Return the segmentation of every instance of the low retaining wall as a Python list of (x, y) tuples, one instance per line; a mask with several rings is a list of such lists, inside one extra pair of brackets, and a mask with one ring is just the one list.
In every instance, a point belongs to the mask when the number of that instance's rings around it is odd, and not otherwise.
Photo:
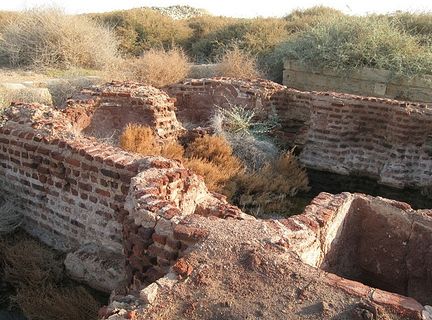
[(312, 91), (332, 91), (386, 98), (424, 102), (432, 102), (432, 76), (415, 77), (411, 79), (404, 77), (394, 77), (390, 71), (370, 68), (364, 68), (359, 71), (353, 71), (345, 76), (340, 74), (333, 70), (323, 69), (316, 69), (310, 68), (296, 61), (290, 60), (284, 61), (283, 82), (284, 85), (301, 90)]

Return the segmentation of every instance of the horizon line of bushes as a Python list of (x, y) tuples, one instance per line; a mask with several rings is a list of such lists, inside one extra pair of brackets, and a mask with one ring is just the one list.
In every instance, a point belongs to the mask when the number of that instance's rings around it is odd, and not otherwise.
[[(169, 50), (173, 48), (181, 48), (193, 63), (210, 63), (217, 62), (222, 54), (232, 47), (238, 48), (256, 59), (260, 71), (272, 80), (281, 82), (282, 74), (282, 62), (285, 57), (299, 60), (311, 67), (327, 67), (342, 72), (348, 72), (354, 69), (365, 67), (389, 69), (396, 75), (408, 76), (432, 73), (432, 13), (414, 13), (400, 12), (384, 15), (350, 16), (332, 8), (318, 6), (303, 10), (296, 10), (281, 18), (233, 18), (208, 15), (204, 13), (184, 19), (175, 19), (164, 13), (150, 8), (144, 8), (71, 16), (67, 17), (76, 24), (79, 18), (86, 21), (87, 27), (94, 31), (100, 28), (115, 34), (112, 38), (106, 33), (96, 32), (103, 43), (98, 47), (110, 49), (103, 51), (103, 55), (116, 54), (112, 46), (117, 44), (118, 53), (124, 57), (137, 57), (151, 49)], [(11, 51), (14, 62), (18, 61), (25, 65), (31, 58), (31, 50), (35, 45), (25, 38), (26, 30), (19, 33), (17, 29), (27, 27), (13, 12), (15, 23), (7, 19), (8, 13), (0, 13), (0, 59), (10, 61)], [(100, 53), (92, 47), (81, 55), (74, 53), (74, 59), (90, 60), (91, 52), (96, 56)], [(70, 64), (77, 63), (79, 67), (100, 68), (97, 60), (87, 64), (78, 61), (67, 62)], [(20, 35), (28, 47), (19, 48), (19, 43), (7, 36), (12, 32), (12, 36)], [(55, 43), (72, 46), (66, 41), (70, 35)], [(96, 37), (87, 36), (89, 44), (97, 42)], [(9, 49), (9, 56), (1, 52)], [(56, 59), (61, 52), (49, 58)], [(18, 14), (32, 14), (31, 11)], [(18, 59), (26, 53), (25, 59)], [(80, 37), (72, 33), (76, 40)]]

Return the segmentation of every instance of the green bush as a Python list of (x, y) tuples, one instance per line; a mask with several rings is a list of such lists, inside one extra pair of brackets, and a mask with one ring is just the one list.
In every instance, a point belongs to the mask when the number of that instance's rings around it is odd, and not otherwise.
[(116, 11), (105, 13), (91, 15), (92, 18), (112, 28), (120, 39), (120, 49), (122, 53), (132, 55), (139, 55), (152, 48), (163, 48), (167, 49), (184, 42), (190, 36), (191, 31), (183, 20), (175, 20), (169, 16), (154, 10), (147, 8), (139, 8), (130, 10)]
[[(249, 52), (252, 54), (263, 54), (271, 50), (274, 46), (282, 41), (287, 37), (288, 33), (285, 27), (286, 23), (283, 19), (269, 18), (239, 19), (223, 20), (217, 23), (210, 24), (212, 18), (208, 18), (201, 17), (201, 20), (195, 19), (193, 24), (188, 25), (193, 26), (194, 30), (193, 36), (189, 50), (190, 55), (194, 57), (200, 62), (213, 61), (224, 52), (223, 51), (235, 44), (241, 49)], [(198, 21), (203, 21), (201, 25)]]
[(421, 44), (429, 46), (432, 46), (432, 13), (426, 13), (428, 12), (420, 13), (413, 13), (404, 12), (400, 13), (396, 13), (388, 16), (388, 18), (400, 28), (409, 34), (414, 36), (418, 38)]
[(283, 18), (286, 22), (286, 28), (289, 33), (296, 33), (307, 29), (314, 26), (323, 20), (324, 20), (338, 16), (343, 16), (344, 14), (340, 11), (336, 9), (328, 7), (322, 6), (316, 6), (306, 9), (298, 9), (293, 11), (288, 15)]
[(418, 38), (403, 31), (394, 23), (388, 20), (373, 16), (365, 17), (351, 17), (338, 16), (319, 23), (315, 26), (294, 36), (279, 46), (276, 50), (279, 54), (289, 58), (298, 60), (311, 68), (327, 68), (336, 70), (342, 73), (361, 68), (366, 67), (391, 70), (394, 75), (412, 76), (429, 73), (432, 69), (432, 51), (430, 47), (422, 45)]

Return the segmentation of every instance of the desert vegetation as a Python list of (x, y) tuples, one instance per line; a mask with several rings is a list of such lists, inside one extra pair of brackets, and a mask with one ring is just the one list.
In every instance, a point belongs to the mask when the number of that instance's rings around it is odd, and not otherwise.
[[(36, 68), (73, 68), (104, 69), (106, 78), (131, 78), (161, 86), (170, 81), (177, 81), (188, 74), (187, 63), (221, 63), (217, 72), (209, 69), (209, 75), (262, 76), (281, 82), (282, 62), (285, 57), (300, 60), (312, 68), (328, 67), (344, 73), (357, 68), (368, 67), (389, 69), (396, 75), (409, 75), (430, 73), (432, 57), (431, 40), (431, 13), (399, 13), (384, 15), (351, 16), (334, 9), (320, 6), (302, 10), (295, 10), (282, 18), (262, 18), (244, 19), (213, 16), (204, 11), (186, 7), (177, 6), (163, 9), (143, 8), (74, 16), (66, 15), (57, 9), (32, 10), (19, 13), (0, 12), (1, 51), (0, 64)], [(239, 74), (239, 63), (244, 67)], [(161, 79), (161, 73), (167, 78)]]
[(21, 231), (0, 238), (0, 285), (3, 280), (8, 287), (12, 295), (8, 298), (0, 294), (0, 300), (9, 301), (9, 309), (19, 310), (29, 319), (41, 320), (70, 319), (80, 319), (85, 320), (95, 318), (100, 307), (100, 303), (83, 287), (76, 284), (66, 278), (63, 269), (63, 256), (38, 242)]
[[(214, 135), (205, 135), (197, 138), (185, 146), (172, 142), (165, 145), (158, 142), (152, 130), (148, 127), (132, 124), (126, 127), (120, 138), (120, 144), (123, 149), (145, 155), (161, 155), (165, 157), (182, 161), (183, 165), (202, 177), (209, 190), (224, 194), (235, 204), (252, 214), (264, 216), (270, 214), (291, 215), (293, 207), (292, 198), (299, 192), (308, 190), (308, 179), (306, 171), (300, 165), (292, 152), (279, 152), (276, 146), (268, 141), (260, 141), (258, 136), (254, 136), (251, 128), (247, 133), (231, 131), (230, 140), (226, 139), (228, 128)], [(260, 154), (251, 158), (246, 155), (254, 151)], [(239, 111), (235, 109), (228, 112), (236, 119), (235, 113)], [(225, 120), (226, 123), (233, 120)], [(250, 125), (253, 121), (249, 119)], [(259, 134), (263, 134), (260, 129)], [(236, 115), (240, 117), (245, 115)]]
[(113, 65), (108, 71), (108, 76), (114, 77), (116, 79), (142, 82), (157, 87), (162, 87), (179, 81), (183, 79), (188, 75), (189, 69), (188, 57), (185, 54), (182, 49), (177, 48), (173, 48), (168, 50), (160, 49), (151, 49), (145, 52), (139, 57), (134, 57), (126, 59), (118, 59), (117, 63)]
[(24, 12), (15, 20), (5, 25), (1, 33), (1, 54), (8, 64), (15, 67), (29, 67), (33, 68), (54, 67), (60, 68), (79, 67), (94, 69), (100, 69), (109, 64), (116, 55), (117, 50), (116, 39), (110, 31), (87, 17), (81, 16), (66, 15), (58, 9), (51, 9), (39, 10), (35, 9)]

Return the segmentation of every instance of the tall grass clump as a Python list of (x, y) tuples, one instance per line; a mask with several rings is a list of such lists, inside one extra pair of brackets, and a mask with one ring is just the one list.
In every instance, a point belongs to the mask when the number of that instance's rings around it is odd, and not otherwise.
[(345, 73), (366, 67), (390, 70), (396, 76), (411, 76), (430, 73), (432, 69), (432, 48), (422, 45), (417, 37), (409, 34), (387, 19), (372, 16), (366, 17), (342, 16), (323, 21), (311, 28), (298, 34), (281, 45), (278, 49), (288, 58), (297, 60), (312, 68), (326, 68)]
[(151, 49), (145, 52), (141, 57), (124, 59), (109, 72), (109, 76), (123, 80), (132, 80), (142, 82), (157, 87), (162, 87), (179, 81), (187, 77), (189, 70), (188, 58), (182, 50), (178, 48), (176, 48), (166, 51), (162, 49)]
[(419, 12), (415, 13), (405, 12), (399, 12), (386, 16), (391, 21), (397, 26), (403, 30), (407, 33), (418, 38), (421, 44), (428, 46), (432, 46), (432, 12)]
[(0, 43), (2, 54), (10, 65), (16, 67), (28, 67), (38, 69), (50, 67), (59, 68), (81, 67), (85, 68), (100, 69), (112, 62), (117, 53), (117, 42), (112, 32), (108, 29), (81, 15), (67, 15), (57, 9), (33, 9), (24, 12), (19, 18), (5, 26)]
[(244, 163), (248, 170), (256, 170), (262, 167), (266, 163), (278, 157), (279, 150), (267, 135), (279, 125), (277, 116), (275, 112), (261, 112), (264, 110), (255, 110), (258, 108), (248, 108), (234, 104), (230, 104), (228, 108), (221, 108), (217, 109), (211, 118), (210, 125), (214, 132), (227, 140), (233, 149), (233, 154), (240, 159)]
[(250, 54), (246, 52), (241, 50), (236, 44), (231, 49), (227, 49), (221, 56), (215, 68), (215, 73), (221, 76), (240, 78), (255, 78), (261, 76), (257, 66), (256, 58)]
[(52, 250), (26, 235), (22, 231), (11, 236), (0, 239), (0, 269), (2, 269), (5, 282), (14, 287), (15, 293), (10, 297), (11, 307), (18, 306), (27, 319), (46, 320), (68, 319), (72, 320), (79, 319), (96, 319), (100, 304), (85, 288), (75, 285), (66, 279), (64, 275), (62, 255)]

